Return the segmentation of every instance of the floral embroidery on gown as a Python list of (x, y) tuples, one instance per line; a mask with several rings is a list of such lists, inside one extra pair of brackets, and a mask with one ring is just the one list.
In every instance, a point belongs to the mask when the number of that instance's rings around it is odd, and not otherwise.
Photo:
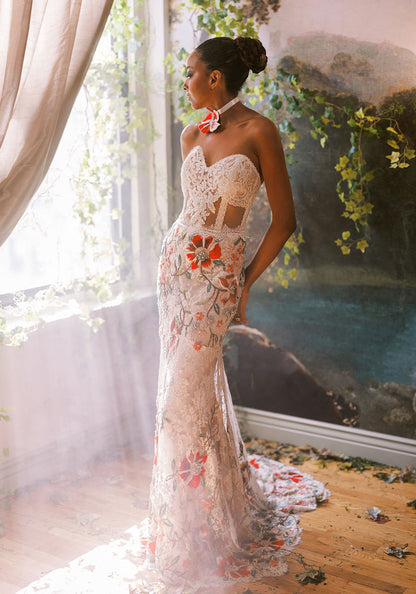
[(202, 147), (196, 146), (190, 151), (182, 166), (183, 211), (168, 232), (162, 247), (158, 284), (161, 348), (155, 441), (155, 455), (150, 497), (149, 517), (141, 526), (141, 540), (145, 571), (136, 592), (185, 592), (207, 587), (228, 586), (233, 580), (254, 581), (265, 576), (279, 576), (287, 571), (285, 558), (301, 539), (296, 511), (315, 509), (317, 501), (325, 499), (329, 494), (321, 483), (293, 468), (260, 456), (248, 456), (241, 438), (223, 366), (222, 346), (225, 333), (234, 315), (244, 281), (245, 223), (261, 183), (257, 169), (247, 156), (235, 153), (207, 167)]

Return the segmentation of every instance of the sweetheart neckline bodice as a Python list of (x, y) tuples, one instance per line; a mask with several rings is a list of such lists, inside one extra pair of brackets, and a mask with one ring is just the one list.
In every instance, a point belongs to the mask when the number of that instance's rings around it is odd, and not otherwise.
[[(204, 229), (211, 233), (222, 232), (231, 232), (243, 235), (247, 218), (262, 182), (261, 178), (254, 164), (247, 155), (236, 153), (228, 155), (207, 166), (203, 149), (200, 145), (195, 145), (187, 155), (182, 164), (181, 176), (184, 199), (182, 211), (179, 217), (179, 222), (193, 228)], [(212, 218), (206, 222), (208, 217)]]
[(225, 161), (231, 159), (229, 158), (241, 157), (246, 160), (247, 160), (256, 174), (260, 183), (262, 182), (260, 174), (257, 168), (253, 162), (248, 156), (243, 153), (233, 153), (222, 158), (209, 165), (207, 163), (205, 154), (201, 145), (195, 145), (189, 152), (183, 161), (183, 166), (187, 161), (193, 152), (199, 149), (206, 169), (211, 169), (218, 165), (222, 164)]

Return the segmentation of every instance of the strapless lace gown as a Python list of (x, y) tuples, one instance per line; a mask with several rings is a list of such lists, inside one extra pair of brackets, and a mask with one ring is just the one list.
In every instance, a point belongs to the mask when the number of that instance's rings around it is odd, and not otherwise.
[(261, 179), (252, 161), (245, 155), (233, 154), (208, 167), (202, 149), (198, 145), (191, 150), (182, 166), (183, 210), (164, 240), (160, 261), (158, 288), (160, 321), (161, 355), (155, 440), (155, 454), (148, 520), (141, 526), (142, 553), (146, 558), (146, 567), (160, 577), (154, 582), (148, 575), (137, 588), (136, 592), (184, 592), (226, 585), (234, 580), (254, 581), (264, 576), (281, 575), (287, 570), (285, 558), (301, 538), (296, 511), (312, 509), (329, 494), (322, 484), (290, 467), (260, 456), (248, 456), (240, 435), (223, 366), (222, 347), (225, 333), (234, 315), (244, 280), (243, 268), (245, 245), (244, 228), (251, 207), (261, 184)]

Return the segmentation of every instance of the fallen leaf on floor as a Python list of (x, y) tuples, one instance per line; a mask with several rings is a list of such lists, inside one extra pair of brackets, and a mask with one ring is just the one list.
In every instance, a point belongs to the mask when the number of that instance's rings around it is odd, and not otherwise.
[(406, 557), (404, 556), (410, 553), (407, 549), (408, 545), (407, 544), (402, 547), (390, 546), (385, 549), (386, 554), (397, 557), (397, 558), (401, 558)]
[(289, 458), (291, 464), (298, 465), (302, 465), (305, 461), (305, 460), (309, 459), (309, 456), (302, 452), (299, 452), (295, 454), (289, 454), (288, 458)]
[(374, 476), (387, 483), (390, 483), (394, 481), (396, 476), (395, 473), (390, 474), (385, 472), (378, 472), (373, 475)]
[(407, 506), (414, 507), (412, 508), (416, 509), (416, 499), (412, 500), (407, 502)]
[(387, 515), (382, 514), (380, 509), (376, 507), (367, 507), (366, 512), (367, 513), (369, 517), (367, 518), (378, 523), (385, 523), (391, 520), (389, 518)]
[(381, 512), (381, 511), (379, 508), (375, 507), (367, 507), (366, 512), (370, 517), (370, 519), (375, 520), (377, 520)]
[[(254, 454), (265, 455), (273, 459), (278, 460), (282, 457), (287, 457), (293, 465), (301, 464), (305, 461), (311, 459), (316, 461), (319, 466), (325, 467), (327, 461), (335, 461), (339, 463), (341, 469), (346, 471), (353, 470), (360, 472), (373, 468), (378, 469), (391, 468), (391, 466), (366, 459), (366, 458), (348, 456), (341, 454), (336, 454), (331, 452), (325, 448), (319, 449), (309, 445), (305, 446), (295, 446), (290, 444), (251, 438), (247, 435), (244, 435), (244, 440), (248, 454)], [(414, 482), (416, 482), (416, 471), (412, 470), (408, 475), (414, 476)], [(394, 474), (394, 480), (401, 480), (397, 478), (399, 474), (399, 468)], [(384, 474), (386, 479), (392, 475), (385, 473), (377, 473)]]
[(340, 469), (346, 471), (352, 470), (356, 470), (360, 472), (371, 469), (374, 463), (366, 458), (358, 457), (352, 457), (346, 456), (343, 463), (340, 465)]
[(403, 482), (416, 483), (416, 468), (411, 467), (413, 466), (409, 466), (405, 468), (405, 469), (398, 473), (398, 477), (397, 477), (400, 482)]
[(318, 584), (325, 580), (325, 575), (321, 568), (313, 568), (313, 567), (301, 573), (296, 575), (297, 581), (301, 584), (313, 583)]
[(409, 466), (402, 470), (397, 470), (390, 474), (386, 472), (378, 472), (373, 475), (387, 483), (399, 482), (404, 483), (416, 483), (416, 469), (411, 466)]

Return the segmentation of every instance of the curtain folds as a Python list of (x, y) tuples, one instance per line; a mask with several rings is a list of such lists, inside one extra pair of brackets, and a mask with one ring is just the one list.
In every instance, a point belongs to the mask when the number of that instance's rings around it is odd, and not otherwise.
[(113, 0), (21, 0), (0, 0), (0, 245), (5, 241), (24, 212), (31, 198), (44, 178), (56, 150), (75, 99), (81, 86), (112, 6)]

